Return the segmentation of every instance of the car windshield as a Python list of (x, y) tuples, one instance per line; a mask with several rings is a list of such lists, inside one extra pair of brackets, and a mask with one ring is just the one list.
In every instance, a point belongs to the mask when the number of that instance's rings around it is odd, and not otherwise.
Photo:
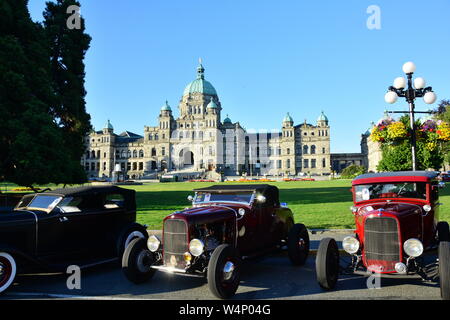
[(253, 192), (241, 192), (229, 193), (231, 192), (223, 193), (216, 193), (198, 192), (195, 197), (194, 202), (196, 204), (210, 202), (236, 202), (250, 204), (253, 199)]
[(49, 212), (61, 201), (62, 197), (58, 196), (41, 195), (37, 195), (32, 198), (28, 198), (24, 201), (19, 202), (19, 203), (16, 208), (19, 209), (28, 209), (41, 210)]
[(426, 183), (414, 183), (409, 182), (405, 183), (391, 183), (379, 184), (359, 185), (355, 186), (355, 198), (356, 202), (364, 201), (372, 199), (395, 198), (408, 198), (421, 199), (426, 200)]

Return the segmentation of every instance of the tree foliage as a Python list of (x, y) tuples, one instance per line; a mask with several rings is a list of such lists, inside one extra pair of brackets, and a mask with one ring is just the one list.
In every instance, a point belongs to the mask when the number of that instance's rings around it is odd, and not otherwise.
[[(80, 144), (73, 145), (75, 134), (71, 137), (67, 135), (68, 127), (64, 128), (59, 121), (56, 111), (61, 104), (58, 95), (55, 91), (55, 85), (50, 62), (50, 50), (48, 38), (43, 26), (31, 20), (27, 7), (28, 0), (0, 0), (0, 74), (0, 180), (10, 181), (21, 185), (30, 186), (34, 184), (59, 183), (75, 183), (86, 179), (80, 164), (80, 157), (75, 159), (74, 148), (80, 148)], [(81, 131), (78, 131), (78, 139), (82, 141)]]
[(366, 169), (364, 166), (356, 165), (350, 165), (343, 170), (341, 174), (341, 178), (348, 179), (352, 179), (361, 174), (362, 174), (366, 173)]

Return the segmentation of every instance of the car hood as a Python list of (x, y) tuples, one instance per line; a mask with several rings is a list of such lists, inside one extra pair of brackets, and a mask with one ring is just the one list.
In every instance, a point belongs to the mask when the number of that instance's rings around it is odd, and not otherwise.
[(374, 214), (387, 213), (397, 216), (399, 218), (413, 214), (422, 214), (423, 209), (421, 205), (412, 203), (397, 202), (393, 201), (391, 202), (386, 202), (374, 203), (361, 206), (358, 212), (361, 216), (362, 215), (366, 216)]
[(166, 218), (166, 219), (175, 218), (179, 218), (185, 220), (190, 224), (212, 223), (223, 220), (235, 219), (238, 214), (237, 211), (242, 206), (232, 205), (218, 204), (216, 205), (212, 205), (196, 207), (186, 209), (182, 211), (176, 212)]

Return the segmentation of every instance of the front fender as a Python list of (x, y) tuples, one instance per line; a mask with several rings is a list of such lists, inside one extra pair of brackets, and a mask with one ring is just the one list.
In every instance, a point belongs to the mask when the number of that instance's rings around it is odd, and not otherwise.
[(275, 214), (278, 220), (283, 224), (284, 228), (283, 232), (286, 237), (288, 233), (294, 224), (294, 216), (290, 208), (282, 207), (275, 210)]
[(12, 246), (3, 244), (0, 244), (0, 252), (5, 252), (10, 254), (16, 261), (17, 267), (19, 271), (19, 272), (25, 268), (32, 267), (36, 267), (41, 268), (47, 270), (48, 268), (47, 266), (42, 263), (33, 256), (27, 253)]

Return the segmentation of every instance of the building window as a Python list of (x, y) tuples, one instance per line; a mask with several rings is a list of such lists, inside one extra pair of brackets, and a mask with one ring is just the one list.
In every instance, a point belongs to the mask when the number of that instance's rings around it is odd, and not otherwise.
[(290, 169), (290, 159), (287, 159), (286, 164), (286, 168), (289, 169)]
[(133, 150), (133, 158), (137, 158), (137, 151), (135, 150)]
[(316, 146), (314, 145), (312, 145), (310, 151), (311, 154), (315, 154), (316, 152)]
[(103, 162), (103, 169), (105, 172), (106, 168), (106, 162)]
[(277, 169), (281, 169), (282, 167), (282, 160), (277, 160)]
[(131, 158), (131, 150), (128, 150), (127, 153), (127, 158)]
[(133, 169), (134, 171), (137, 170), (137, 163), (135, 162), (133, 162)]
[(324, 157), (322, 160), (322, 167), (325, 168), (326, 166), (326, 160)]
[(142, 172), (143, 168), (143, 162), (139, 162), (139, 170), (141, 170)]
[(290, 148), (287, 148), (286, 150), (286, 154), (289, 155), (290, 153)]
[(309, 168), (309, 160), (308, 159), (304, 159), (303, 164), (303, 168)]
[(165, 147), (162, 147), (161, 150), (161, 155), (164, 156), (165, 156)]
[(316, 159), (312, 159), (311, 162), (311, 168), (316, 168)]
[(151, 151), (151, 155), (152, 157), (156, 156), (156, 148), (152, 148)]
[(324, 146), (322, 149), (322, 153), (325, 154), (326, 152), (326, 150)]
[(304, 146), (303, 147), (303, 154), (308, 154), (308, 146), (306, 145)]
[(130, 171), (131, 169), (131, 164), (129, 161), (127, 164), (127, 171)]
[(104, 158), (108, 157), (107, 156), (106, 152), (104, 152)]
[(142, 158), (144, 157), (144, 152), (145, 151), (141, 150), (139, 152), (139, 157)]
[(100, 158), (100, 150), (98, 150), (97, 153), (97, 158)]
[(91, 170), (94, 171), (95, 171), (95, 164), (93, 161), (91, 164)]

